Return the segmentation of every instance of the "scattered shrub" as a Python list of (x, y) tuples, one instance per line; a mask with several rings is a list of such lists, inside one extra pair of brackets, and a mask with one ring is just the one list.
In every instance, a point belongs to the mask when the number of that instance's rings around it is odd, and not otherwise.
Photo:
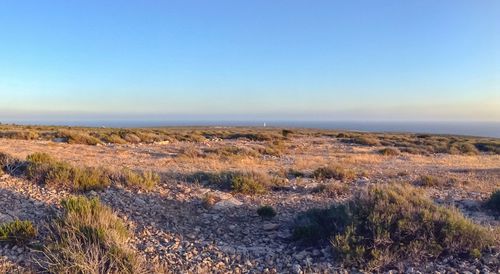
[(499, 214), (500, 214), (500, 190), (497, 190), (493, 192), (488, 200), (487, 199), (486, 206), (494, 211)]
[(324, 167), (320, 167), (313, 171), (313, 177), (320, 180), (325, 179), (347, 180), (352, 179), (356, 176), (355, 172), (352, 171), (339, 166), (328, 166)]
[(18, 245), (24, 244), (36, 237), (37, 233), (36, 229), (33, 224), (29, 221), (24, 221), (16, 220), (11, 222), (5, 223), (0, 225), (0, 242), (9, 242)]
[(294, 237), (306, 244), (311, 244), (329, 241), (333, 248), (334, 252), (345, 264), (375, 270), (388, 266), (394, 266), (397, 262), (407, 259), (414, 259), (424, 260), (436, 258), (442, 255), (467, 255), (482, 250), (496, 243), (495, 236), (485, 228), (475, 224), (466, 218), (457, 210), (436, 205), (415, 188), (408, 186), (374, 186), (359, 192), (349, 201), (344, 204), (335, 205), (326, 209), (312, 209), (297, 216)]
[(261, 206), (261, 207), (257, 209), (257, 213), (261, 218), (266, 219), (271, 219), (276, 216), (277, 213), (276, 213), (275, 209), (271, 206)]
[(381, 145), (380, 141), (375, 136), (365, 135), (367, 136), (361, 135), (363, 136), (355, 136), (355, 137), (343, 140), (344, 142), (349, 143), (362, 145), (369, 146), (376, 146)]
[(418, 181), (418, 184), (425, 187), (435, 187), (440, 185), (440, 181), (435, 177), (430, 175), (422, 175)]
[(208, 209), (212, 207), (218, 202), (220, 201), (219, 197), (215, 195), (214, 194), (209, 192), (205, 194), (202, 200), (202, 204), (204, 208)]
[(126, 140), (122, 139), (119, 135), (115, 134), (111, 134), (102, 137), (102, 141), (106, 143), (119, 144), (126, 144), (127, 142)]
[(37, 182), (43, 184), (53, 187), (62, 187), (70, 189), (74, 191), (86, 191), (103, 189), (111, 184), (108, 174), (102, 169), (88, 167), (80, 168), (76, 168), (67, 163), (58, 161), (54, 159), (49, 155), (45, 153), (35, 153), (27, 156), (27, 163), (26, 174), (28, 178)]
[(215, 186), (221, 189), (249, 195), (267, 193), (271, 179), (263, 174), (254, 172), (228, 172), (214, 173), (198, 172), (189, 177), (188, 180), (198, 183)]
[(119, 176), (121, 182), (125, 185), (129, 187), (136, 188), (144, 190), (151, 190), (159, 183), (161, 179), (160, 175), (154, 172), (150, 171), (145, 171), (139, 172), (133, 171), (129, 169), (123, 169)]
[(57, 135), (57, 137), (66, 139), (69, 144), (77, 144), (96, 145), (101, 144), (100, 140), (94, 137), (83, 131), (82, 131), (60, 130)]
[(289, 136), (290, 135), (294, 133), (292, 130), (284, 129), (282, 131), (282, 135), (284, 138), (288, 138)]
[(398, 149), (392, 148), (385, 148), (378, 151), (378, 153), (379, 153), (386, 156), (397, 156), (401, 153), (400, 152)]
[(142, 273), (144, 269), (139, 258), (127, 245), (129, 233), (122, 221), (113, 213), (111, 209), (105, 206), (96, 198), (90, 200), (84, 197), (74, 197), (61, 201), (63, 212), (61, 217), (53, 222), (50, 228), (51, 232), (49, 236), (52, 243), (43, 249), (46, 258), (41, 264), (48, 273)]
[(267, 192), (267, 190), (266, 186), (253, 175), (249, 174), (245, 175), (237, 175), (233, 177), (231, 183), (231, 187), (234, 192), (251, 195), (256, 194), (262, 194)]

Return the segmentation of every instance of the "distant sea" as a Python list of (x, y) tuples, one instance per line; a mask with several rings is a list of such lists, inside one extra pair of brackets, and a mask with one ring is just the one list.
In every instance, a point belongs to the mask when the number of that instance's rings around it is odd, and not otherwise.
[(28, 121), (5, 121), (3, 122), (22, 124), (81, 126), (98, 127), (157, 127), (180, 126), (250, 126), (261, 127), (265, 125), (269, 127), (304, 128), (309, 128), (341, 130), (377, 132), (399, 132), (422, 133), (462, 135), (500, 138), (500, 122), (410, 122), (382, 121), (378, 122), (374, 121), (193, 121), (174, 121), (120, 120), (98, 121), (97, 120), (87, 121), (80, 120), (76, 121), (41, 121), (32, 120)]

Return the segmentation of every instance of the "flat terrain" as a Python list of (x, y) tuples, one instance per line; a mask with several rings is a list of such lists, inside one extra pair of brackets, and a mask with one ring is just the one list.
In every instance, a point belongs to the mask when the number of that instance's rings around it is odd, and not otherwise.
[[(269, 139), (242, 135), (230, 139), (206, 135), (200, 140), (179, 140), (175, 138), (146, 142), (99, 143), (95, 145), (71, 143), (67, 139), (55, 136), (26, 138), (0, 138), (0, 151), (18, 159), (23, 159), (36, 152), (43, 152), (62, 162), (78, 167), (101, 167), (117, 172), (125, 168), (137, 171), (154, 171), (162, 177), (160, 181), (152, 190), (132, 189), (115, 183), (102, 190), (93, 190), (77, 194), (98, 198), (114, 211), (133, 233), (127, 244), (150, 264), (161, 265), (164, 272), (185, 273), (228, 273), (241, 272), (264, 273), (330, 273), (334, 271), (353, 270), (337, 261), (329, 244), (305, 246), (292, 239), (294, 223), (298, 214), (312, 208), (324, 208), (350, 199), (355, 191), (372, 185), (393, 184), (410, 184), (420, 189), (437, 204), (455, 207), (474, 222), (492, 230), (500, 227), (499, 217), (482, 205), (500, 186), (500, 154), (477, 150), (437, 152), (406, 151), (403, 147), (382, 142), (365, 143), (348, 140), (353, 136), (298, 130), (290, 133), (275, 129)], [(0, 243), (0, 263), (6, 269), (33, 272), (38, 272), (36, 243), (44, 243), (48, 232), (44, 227), (59, 210), (61, 200), (75, 194), (70, 191), (35, 183), (24, 176), (7, 172), (0, 176), (0, 223), (16, 219), (32, 221), (38, 228), (38, 235), (31, 244), (20, 246)], [(388, 267), (403, 272), (419, 271), (425, 273), (437, 271), (484, 272), (499, 273), (499, 248), (492, 248), (479, 259), (442, 256), (431, 262), (406, 261)], [(264, 174), (271, 184), (267, 192), (258, 194), (240, 193), (213, 184), (203, 174), (217, 174), (229, 171)], [(353, 175), (343, 179), (314, 176), (315, 169), (328, 166), (339, 167)], [(263, 219), (257, 213), (257, 209), (264, 205), (272, 206), (278, 213), (273, 219)], [(381, 150), (388, 147), (395, 148), (395, 153), (386, 156)], [(498, 145), (496, 139), (480, 140), (475, 143), (487, 142)], [(335, 191), (321, 191), (331, 185), (336, 186)], [(207, 206), (207, 197), (214, 197), (215, 201)], [(431, 178), (432, 184), (425, 184), (423, 177)], [(431, 138), (426, 136), (404, 135), (413, 138)]]

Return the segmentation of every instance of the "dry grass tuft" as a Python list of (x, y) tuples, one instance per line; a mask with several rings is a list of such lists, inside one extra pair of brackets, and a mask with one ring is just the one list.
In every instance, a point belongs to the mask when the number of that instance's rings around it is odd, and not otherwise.
[(145, 273), (141, 259), (131, 250), (127, 246), (129, 232), (119, 218), (113, 213), (111, 209), (105, 206), (97, 199), (88, 199), (84, 197), (75, 197), (62, 201), (63, 216), (52, 223), (50, 229), (50, 244), (43, 249), (45, 258), (41, 265), (48, 273)]

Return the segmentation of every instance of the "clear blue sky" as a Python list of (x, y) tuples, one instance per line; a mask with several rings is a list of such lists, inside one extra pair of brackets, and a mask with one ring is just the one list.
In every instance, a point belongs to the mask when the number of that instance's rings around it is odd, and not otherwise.
[(3, 0), (0, 5), (0, 119), (53, 116), (110, 118), (155, 117), (245, 119), (310, 119), (333, 120), (345, 119), (478, 120), (500, 121), (500, 0), (348, 1), (236, 0), (220, 1), (125, 1), (76, 1)]

